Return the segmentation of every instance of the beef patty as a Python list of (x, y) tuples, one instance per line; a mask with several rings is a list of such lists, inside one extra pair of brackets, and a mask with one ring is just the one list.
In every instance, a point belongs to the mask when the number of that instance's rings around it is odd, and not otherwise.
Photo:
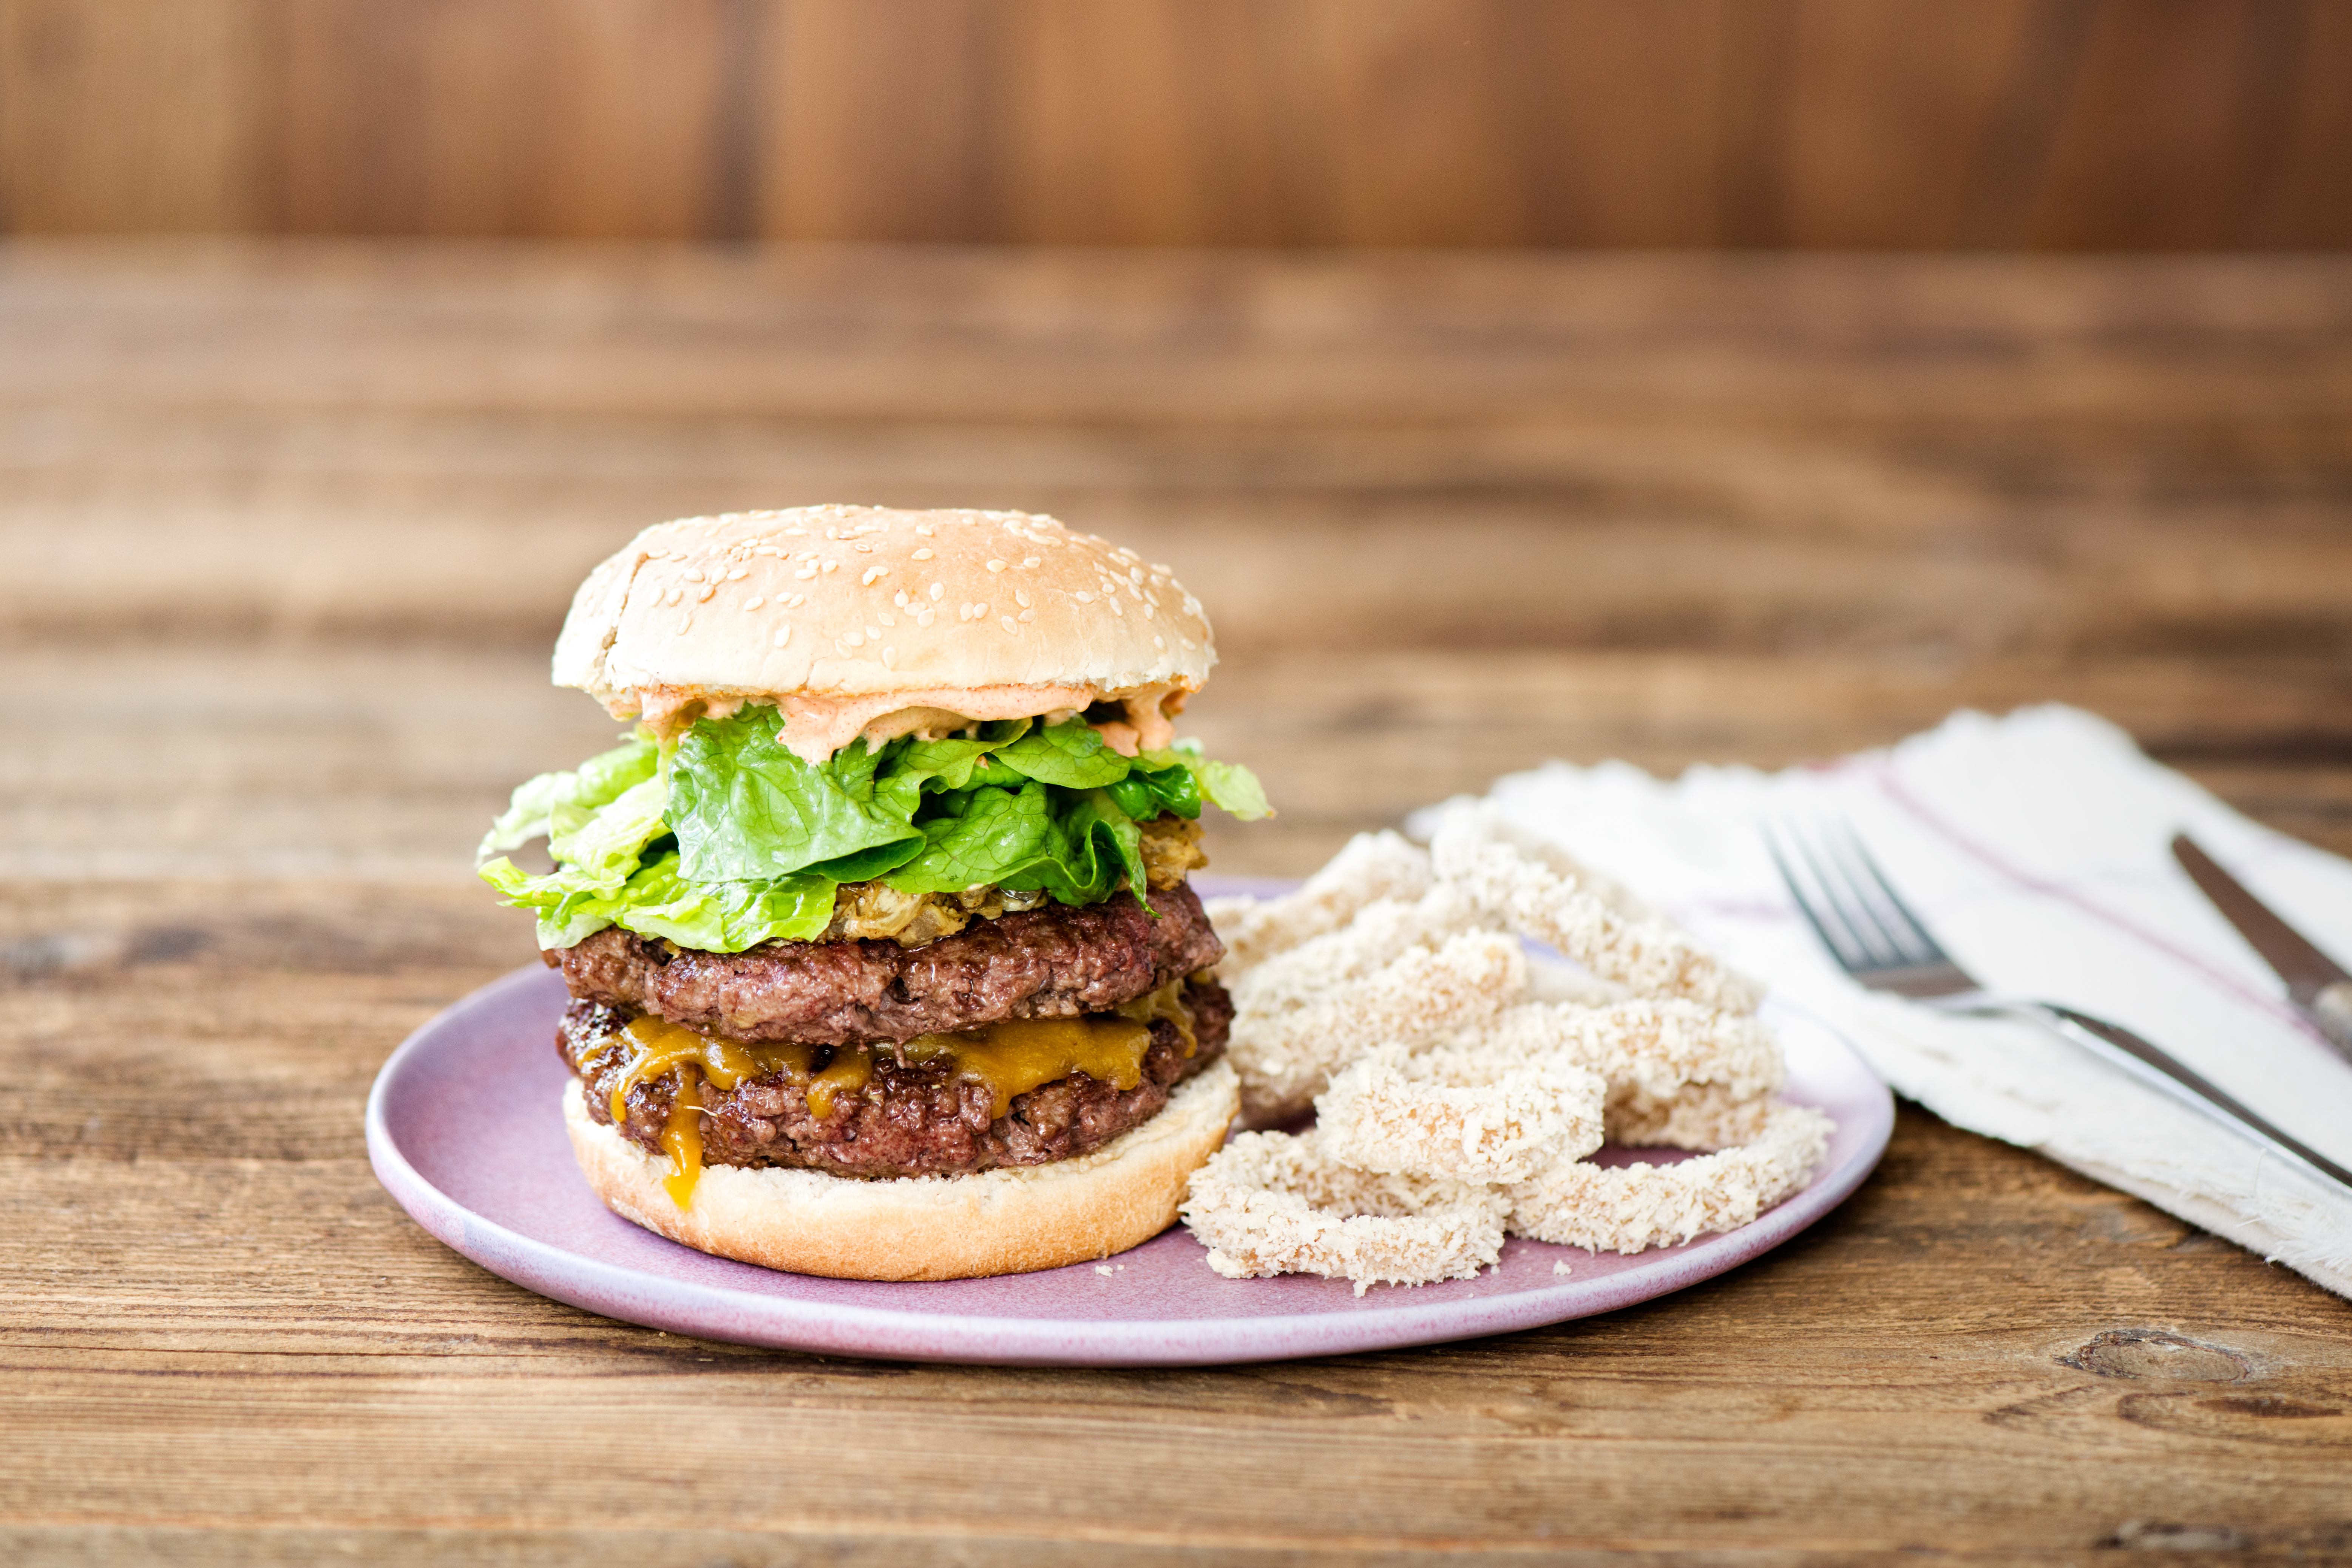
[[(806, 1089), (783, 1074), (744, 1082), (725, 1092), (698, 1078), (703, 1162), (713, 1165), (802, 1167), (856, 1178), (961, 1174), (1004, 1166), (1038, 1165), (1087, 1154), (1163, 1109), (1175, 1086), (1224, 1052), (1233, 1008), (1222, 985), (1203, 980), (1184, 987), (1197, 1046), (1189, 1052), (1177, 1027), (1164, 1019), (1154, 1022), (1137, 1087), (1124, 1091), (1080, 1071), (1013, 1097), (1006, 1115), (992, 1117), (992, 1091), (983, 1083), (958, 1079), (946, 1064), (908, 1065), (885, 1048), (874, 1052), (874, 1070), (862, 1090), (837, 1095), (822, 1120), (809, 1112)], [(632, 1053), (619, 1035), (632, 1014), (597, 1003), (575, 1000), (558, 1027), (557, 1049), (584, 1083), (586, 1109), (598, 1124), (613, 1124), (609, 1098)], [(674, 1073), (630, 1088), (621, 1134), (656, 1155), (677, 1092)]]
[(750, 1042), (794, 1041), (831, 1045), (895, 1042), (1010, 1019), (1066, 1018), (1108, 1009), (1215, 964), (1224, 952), (1189, 884), (1151, 894), (1152, 915), (1127, 894), (1081, 908), (1056, 904), (979, 922), (953, 936), (909, 950), (887, 940), (770, 943), (730, 956), (678, 948), (611, 927), (544, 957), (562, 970), (573, 997), (652, 1015), (698, 1031)]

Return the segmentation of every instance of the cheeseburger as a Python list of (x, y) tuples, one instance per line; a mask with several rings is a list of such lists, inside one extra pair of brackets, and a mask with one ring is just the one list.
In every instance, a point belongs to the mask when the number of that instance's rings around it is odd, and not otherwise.
[[(1213, 974), (1223, 950), (1190, 886), (1204, 802), (1247, 819), (1268, 812), (1255, 779), (1174, 737), (1173, 719), (1215, 663), (1209, 622), (1168, 570), (1043, 516), (823, 507), (661, 523), (595, 569), (579, 590), (555, 649), (552, 675), (636, 725), (620, 747), (523, 785), (484, 841), (482, 874), (509, 903), (536, 912), (540, 946), (572, 994), (556, 1042), (572, 1074), (562, 1107), (579, 1165), (608, 1207), (639, 1224), (701, 1249), (791, 1271), (863, 1279), (940, 1279), (1050, 1268), (1124, 1250), (1172, 1224), (1188, 1176), (1221, 1144), (1238, 1102), (1223, 1051), (1232, 1005)], [(553, 870), (534, 875), (502, 854), (543, 834)]]

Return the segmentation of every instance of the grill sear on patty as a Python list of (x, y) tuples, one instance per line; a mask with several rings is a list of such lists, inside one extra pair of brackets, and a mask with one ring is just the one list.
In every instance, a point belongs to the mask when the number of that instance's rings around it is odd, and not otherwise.
[(694, 1030), (749, 1042), (795, 1041), (831, 1045), (896, 1042), (1011, 1019), (1070, 1018), (1110, 1009), (1216, 963), (1223, 950), (1189, 884), (1150, 894), (1156, 919), (1128, 894), (1081, 908), (1056, 904), (977, 922), (957, 934), (913, 949), (885, 940), (767, 944), (733, 956), (677, 948), (612, 927), (544, 957), (563, 971), (573, 998), (646, 1013)]
[[(822, 1120), (810, 1113), (806, 1087), (782, 1073), (721, 1091), (697, 1074), (704, 1164), (804, 1167), (857, 1178), (962, 1174), (1001, 1166), (1038, 1165), (1087, 1154), (1160, 1112), (1177, 1084), (1223, 1053), (1232, 1015), (1232, 1001), (1215, 981), (1194, 981), (1183, 988), (1197, 1047), (1190, 1052), (1173, 1022), (1155, 1021), (1138, 1086), (1126, 1092), (1079, 1071), (1013, 1097), (1005, 1116), (992, 1117), (992, 1092), (983, 1083), (958, 1079), (950, 1066), (904, 1064), (887, 1047), (875, 1051), (873, 1071), (862, 1089), (838, 1095)], [(557, 1032), (557, 1049), (584, 1084), (588, 1112), (600, 1124), (612, 1124), (610, 1095), (632, 1054), (621, 1034), (631, 1013), (584, 999), (569, 1008)], [(621, 1134), (656, 1155), (676, 1096), (676, 1073), (631, 1086)]]

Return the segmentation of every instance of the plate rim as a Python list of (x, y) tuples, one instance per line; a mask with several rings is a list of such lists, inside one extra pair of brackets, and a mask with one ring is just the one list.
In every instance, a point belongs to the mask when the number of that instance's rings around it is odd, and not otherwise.
[[(471, 991), (420, 1025), (388, 1057), (371, 1085), (363, 1122), (371, 1166), (387, 1193), (428, 1233), (488, 1270), (536, 1293), (605, 1317), (704, 1339), (864, 1358), (980, 1364), (1182, 1366), (1241, 1364), (1407, 1348), (1520, 1331), (1616, 1311), (1689, 1288), (1783, 1245), (1843, 1204), (1875, 1169), (1892, 1135), (1895, 1106), (1885, 1082), (1837, 1029), (1799, 1008), (1767, 1003), (1822, 1035), (1874, 1086), (1858, 1150), (1748, 1225), (1688, 1243), (1654, 1272), (1512, 1291), (1491, 1298), (1453, 1298), (1337, 1312), (1304, 1312), (1246, 1317), (1078, 1319), (989, 1315), (802, 1301), (721, 1285), (659, 1277), (525, 1234), (476, 1212), (427, 1179), (402, 1150), (390, 1124), (388, 1103), (402, 1077), (468, 1015), (561, 978), (541, 965), (526, 965)], [(714, 1315), (738, 1326), (714, 1333)]]

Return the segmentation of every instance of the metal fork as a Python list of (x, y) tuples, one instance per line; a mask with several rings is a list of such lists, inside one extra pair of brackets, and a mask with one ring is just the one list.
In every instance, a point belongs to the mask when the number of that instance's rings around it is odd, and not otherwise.
[(2118, 1025), (2052, 1002), (1991, 995), (1945, 952), (1895, 891), (1852, 826), (1841, 822), (1803, 833), (1789, 823), (1764, 826), (1762, 840), (1794, 902), (1839, 967), (1865, 988), (1893, 992), (1953, 1012), (2027, 1016), (2210, 1117), (2237, 1126), (2273, 1149), (2352, 1189), (2352, 1173), (2276, 1127), (2147, 1040)]

